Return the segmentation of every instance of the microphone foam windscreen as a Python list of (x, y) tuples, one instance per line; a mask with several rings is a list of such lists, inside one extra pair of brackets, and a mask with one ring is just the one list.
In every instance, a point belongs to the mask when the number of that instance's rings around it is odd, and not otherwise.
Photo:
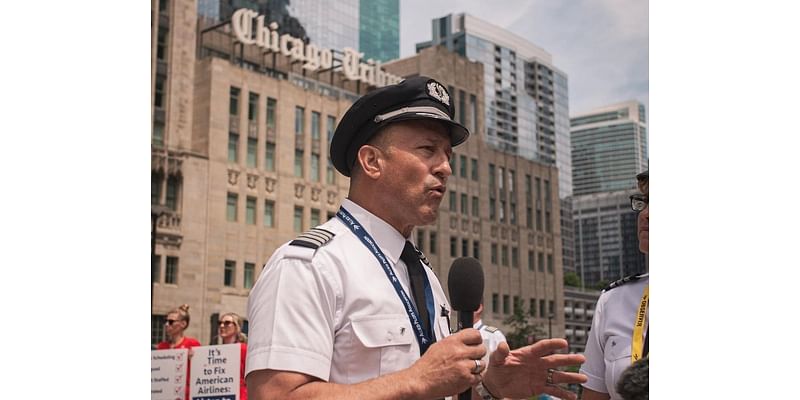
[(451, 304), (454, 309), (460, 311), (468, 311), (472, 312), (477, 311), (483, 298), (484, 282), (484, 274), (480, 263), (477, 259), (470, 257), (462, 257), (455, 260), (451, 266), (448, 276), (448, 288)]

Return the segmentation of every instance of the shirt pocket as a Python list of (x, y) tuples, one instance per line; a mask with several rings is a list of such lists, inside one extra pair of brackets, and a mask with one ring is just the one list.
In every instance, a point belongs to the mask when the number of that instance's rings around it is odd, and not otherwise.
[(370, 315), (351, 321), (354, 334), (364, 348), (363, 355), (359, 354), (358, 362), (370, 366), (375, 372), (375, 377), (407, 368), (418, 358), (418, 349), (412, 343), (415, 339), (408, 317), (404, 315)]
[(610, 393), (616, 393), (616, 384), (621, 374), (630, 365), (631, 349), (631, 338), (623, 336), (610, 336), (607, 340), (604, 349), (604, 355), (606, 367), (605, 376), (606, 386)]

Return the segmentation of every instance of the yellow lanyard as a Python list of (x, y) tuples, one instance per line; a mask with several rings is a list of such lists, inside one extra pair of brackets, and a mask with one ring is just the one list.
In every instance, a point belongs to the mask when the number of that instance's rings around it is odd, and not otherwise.
[(643, 293), (634, 323), (633, 330), (633, 334), (631, 344), (631, 364), (641, 358), (644, 344), (644, 337), (643, 333), (646, 321), (649, 298), (649, 284), (645, 286)]

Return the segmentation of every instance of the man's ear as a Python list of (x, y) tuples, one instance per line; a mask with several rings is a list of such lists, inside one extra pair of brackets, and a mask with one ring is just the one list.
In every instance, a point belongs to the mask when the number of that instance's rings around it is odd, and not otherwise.
[(377, 179), (380, 175), (382, 171), (382, 167), (379, 161), (382, 156), (382, 152), (379, 148), (369, 145), (364, 145), (359, 148), (356, 159), (356, 163), (360, 166), (364, 174), (372, 179)]

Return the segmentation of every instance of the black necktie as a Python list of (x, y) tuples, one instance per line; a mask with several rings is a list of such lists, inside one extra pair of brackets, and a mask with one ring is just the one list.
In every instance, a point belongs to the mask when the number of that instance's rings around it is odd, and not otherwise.
[(424, 283), (425, 272), (421, 264), (419, 256), (416, 250), (411, 242), (406, 241), (400, 258), (407, 266), (410, 279), (411, 289), (417, 308), (418, 313), (421, 320), (424, 331), (430, 337), (432, 342), (435, 341), (435, 335), (431, 333), (431, 329), (427, 307)]

